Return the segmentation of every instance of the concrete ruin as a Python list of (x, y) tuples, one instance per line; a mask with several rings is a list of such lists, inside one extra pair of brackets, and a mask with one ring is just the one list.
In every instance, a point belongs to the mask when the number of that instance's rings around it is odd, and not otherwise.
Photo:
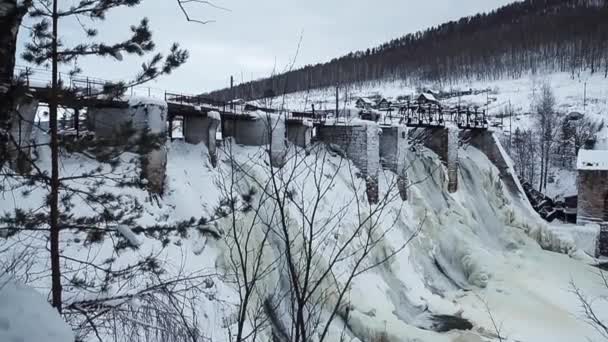
[(7, 148), (8, 150), (9, 166), (16, 171), (24, 174), (31, 171), (30, 159), (31, 147), (31, 136), (38, 107), (39, 101), (30, 97), (23, 97), (18, 101), (14, 110), (11, 114), (10, 133), (10, 137)]
[(306, 120), (296, 119), (287, 120), (287, 140), (296, 146), (304, 148), (310, 146), (312, 141), (313, 131), (313, 127), (312, 123)]
[(217, 167), (217, 147), (216, 134), (221, 122), (221, 118), (218, 112), (213, 111), (208, 113), (203, 113), (199, 116), (184, 116), (183, 129), (184, 140), (188, 143), (193, 144), (197, 144), (204, 142), (208, 149), (209, 156), (212, 166)]
[(458, 190), (458, 166), (459, 130), (454, 127), (430, 127), (426, 128), (418, 128), (410, 132), (410, 137), (415, 140), (419, 140), (425, 146), (437, 154), (442, 162), (446, 165), (448, 182), (447, 187), (448, 192), (453, 193)]
[(366, 190), (369, 203), (373, 204), (378, 203), (379, 198), (378, 181), (378, 174), (380, 166), (380, 129), (378, 125), (370, 122), (357, 125), (345, 125), (323, 126), (317, 128), (317, 138), (327, 144), (332, 148), (337, 148), (345, 155), (343, 156), (351, 160), (355, 166), (361, 170), (361, 176), (365, 178), (366, 182)]
[(156, 147), (142, 154), (142, 175), (146, 179), (149, 191), (155, 193), (163, 193), (167, 159), (167, 150), (163, 143), (166, 136), (168, 108), (166, 102), (143, 98), (130, 100), (127, 106), (99, 108), (88, 108), (88, 115), (97, 138), (115, 142), (122, 142), (121, 136), (130, 133), (125, 138), (130, 140), (148, 136), (160, 140)]
[(602, 224), (608, 223), (608, 150), (580, 150), (577, 162), (578, 175), (577, 180), (578, 192), (577, 215), (577, 224), (597, 223)]
[(234, 117), (225, 119), (221, 122), (223, 126), (222, 133), (224, 137), (233, 137), (237, 144), (249, 146), (263, 146), (267, 145), (269, 149), (271, 165), (277, 167), (284, 166), (287, 149), (286, 142), (286, 126), (284, 118), (280, 115), (274, 114), (265, 114), (254, 117)]
[(395, 173), (398, 177), (397, 182), (397, 186), (401, 197), (404, 201), (408, 199), (408, 189), (409, 183), (407, 173), (406, 152), (409, 145), (408, 142), (407, 128), (404, 126), (380, 126), (382, 130), (380, 141), (379, 153), (381, 164), (383, 167)]
[(496, 166), (499, 172), (499, 176), (509, 191), (514, 195), (519, 196), (525, 199), (525, 194), (519, 180), (516, 178), (514, 169), (506, 152), (492, 131), (484, 130), (462, 130), (459, 139), (465, 144), (467, 144), (476, 148), (486, 155), (491, 162)]
[(608, 223), (602, 223), (604, 224), (600, 224), (600, 230), (598, 236), (596, 248), (596, 257), (605, 256), (603, 257), (608, 257)]

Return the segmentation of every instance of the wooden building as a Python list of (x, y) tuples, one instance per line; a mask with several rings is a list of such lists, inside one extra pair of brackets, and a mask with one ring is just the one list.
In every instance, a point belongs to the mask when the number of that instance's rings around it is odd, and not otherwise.
[(418, 98), (417, 100), (419, 104), (434, 104), (439, 105), (439, 102), (433, 94), (427, 93), (422, 93)]

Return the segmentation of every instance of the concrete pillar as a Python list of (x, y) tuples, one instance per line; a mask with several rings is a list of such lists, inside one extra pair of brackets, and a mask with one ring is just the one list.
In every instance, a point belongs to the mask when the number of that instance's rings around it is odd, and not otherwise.
[(392, 171), (398, 176), (397, 185), (401, 198), (405, 201), (408, 197), (408, 187), (409, 183), (407, 175), (406, 155), (408, 147), (408, 141), (407, 128), (404, 126), (381, 126), (382, 132), (380, 139), (380, 159), (383, 167)]
[(217, 157), (216, 136), (217, 130), (221, 122), (220, 116), (218, 112), (213, 111), (206, 114), (201, 113), (200, 116), (184, 116), (183, 130), (184, 138), (187, 143), (194, 144), (199, 144), (200, 142), (204, 142), (208, 149), (210, 161), (215, 168), (217, 161)]
[(217, 132), (218, 128), (221, 124), (221, 118), (219, 112), (213, 112), (214, 115), (208, 117), (208, 123), (207, 132), (208, 130), (207, 139), (207, 145), (210, 161), (213, 167), (217, 167)]
[(96, 138), (105, 139), (108, 143), (117, 145), (128, 144), (144, 134), (150, 135), (160, 140), (157, 148), (150, 149), (146, 146), (136, 146), (136, 152), (142, 153), (142, 176), (146, 179), (149, 191), (156, 193), (163, 193), (167, 158), (167, 153), (164, 143), (166, 137), (167, 103), (151, 99), (142, 98), (131, 100), (127, 106), (119, 108), (89, 108), (88, 113), (93, 122)]
[(458, 152), (459, 144), (458, 129), (454, 127), (448, 128), (447, 141), (447, 159), (448, 181), (448, 192), (455, 193), (458, 189), (458, 177), (459, 161)]
[(280, 115), (274, 114), (265, 114), (253, 119), (234, 119), (223, 121), (226, 136), (233, 136), (237, 144), (249, 146), (269, 146), (271, 164), (276, 167), (280, 167), (284, 165), (286, 153), (286, 126), (284, 118)]
[(286, 152), (286, 126), (285, 121), (283, 117), (279, 115), (270, 115), (266, 117), (268, 126), (268, 130), (270, 131), (270, 155), (271, 165), (275, 167), (281, 167), (285, 164)]
[(287, 126), (287, 132), (288, 140), (295, 145), (299, 147), (306, 147), (311, 144), (313, 128), (312, 124), (304, 121), (298, 120), (294, 120), (292, 121), (288, 121)]
[(142, 170), (144, 178), (148, 181), (147, 186), (150, 192), (158, 194), (162, 194), (164, 190), (167, 159), (167, 148), (162, 144), (158, 149), (154, 149), (142, 156)]
[(12, 169), (20, 173), (27, 173), (31, 171), (30, 156), (31, 135), (38, 107), (38, 100), (29, 97), (25, 97), (18, 100), (16, 107), (11, 114), (10, 139), (7, 146), (8, 150), (9, 164)]
[(597, 241), (596, 253), (596, 257), (608, 257), (608, 223), (604, 223), (600, 224), (600, 229)]
[(453, 193), (457, 191), (458, 187), (458, 152), (459, 144), (458, 127), (442, 127), (440, 128), (423, 128), (423, 132), (418, 131), (415, 133), (421, 137), (423, 145), (435, 152), (446, 166), (447, 167), (448, 185), (448, 192)]
[(366, 190), (369, 203), (377, 203), (379, 198), (378, 189), (378, 174), (380, 166), (380, 129), (378, 125), (374, 123), (368, 123), (356, 126), (344, 126), (340, 125), (332, 126), (321, 126), (317, 128), (317, 137), (326, 144), (338, 146), (361, 172), (361, 176), (366, 180)]

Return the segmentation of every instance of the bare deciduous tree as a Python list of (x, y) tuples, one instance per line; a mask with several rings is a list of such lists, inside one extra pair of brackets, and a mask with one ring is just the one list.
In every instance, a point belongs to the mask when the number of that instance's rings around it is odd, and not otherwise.
[(549, 82), (542, 85), (540, 95), (536, 98), (533, 106), (537, 116), (539, 147), (540, 145), (540, 174), (539, 191), (541, 192), (547, 187), (548, 176), (551, 160), (552, 149), (557, 140), (561, 120), (559, 115), (556, 110), (556, 100)]
[[(581, 288), (577, 286), (574, 280), (570, 280), (570, 290), (577, 298), (581, 308), (582, 314), (580, 318), (598, 332), (604, 340), (608, 340), (608, 317), (604, 317), (599, 308), (604, 307), (608, 304), (608, 298), (605, 296), (600, 296), (596, 298), (590, 298)], [(598, 274), (602, 288), (608, 293), (608, 277), (604, 271), (600, 270), (599, 269)]]
[[(268, 150), (247, 158), (232, 152), (233, 146), (229, 140), (225, 150), (230, 171), (222, 177), (222, 186), (234, 209), (225, 224), (230, 233), (229, 264), (239, 291), (237, 330), (233, 337), (237, 341), (253, 341), (260, 336), (258, 332), (271, 326), (274, 337), (280, 340), (292, 341), (327, 340), (332, 323), (337, 319), (347, 322), (351, 308), (348, 298), (353, 281), (362, 274), (387, 263), (405, 247), (418, 233), (422, 226), (411, 232), (403, 244), (390, 248), (386, 238), (398, 228), (397, 222), (402, 205), (398, 184), (399, 177), (391, 172), (381, 172), (382, 193), (377, 204), (369, 204), (365, 196), (366, 190), (365, 182), (358, 176), (359, 171), (349, 161), (321, 145), (315, 145), (306, 149), (290, 148), (285, 154), (284, 167), (273, 167), (272, 159), (277, 155), (270, 142)], [(267, 116), (269, 142), (272, 138), (273, 125), (284, 124), (283, 120), (273, 120)], [(258, 317), (262, 311), (266, 319)]]

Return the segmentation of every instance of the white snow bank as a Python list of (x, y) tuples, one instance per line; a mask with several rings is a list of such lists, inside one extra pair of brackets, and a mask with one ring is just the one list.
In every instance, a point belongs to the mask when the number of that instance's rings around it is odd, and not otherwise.
[(582, 225), (552, 223), (549, 225), (549, 229), (560, 237), (561, 240), (566, 241), (576, 246), (579, 250), (583, 251), (591, 257), (595, 257), (596, 245), (600, 229), (599, 225), (594, 224)]
[(166, 101), (159, 99), (150, 97), (134, 96), (129, 96), (128, 99), (129, 107), (135, 107), (143, 105), (152, 105), (157, 106), (163, 108), (167, 108), (168, 106)]
[(118, 232), (131, 243), (134, 247), (139, 247), (142, 243), (134, 232), (128, 227), (124, 225), (118, 225), (117, 228)]
[(59, 315), (56, 310), (49, 305), (39, 293), (28, 287), (17, 283), (5, 276), (0, 276), (0, 341), (7, 342), (70, 342), (74, 340), (72, 331)]
[(585, 150), (581, 149), (578, 154), (577, 165), (578, 170), (608, 170), (608, 150)]
[(211, 111), (209, 112), (208, 113), (208, 117), (212, 119), (219, 120), (221, 120), (221, 116), (219, 112), (217, 111)]

